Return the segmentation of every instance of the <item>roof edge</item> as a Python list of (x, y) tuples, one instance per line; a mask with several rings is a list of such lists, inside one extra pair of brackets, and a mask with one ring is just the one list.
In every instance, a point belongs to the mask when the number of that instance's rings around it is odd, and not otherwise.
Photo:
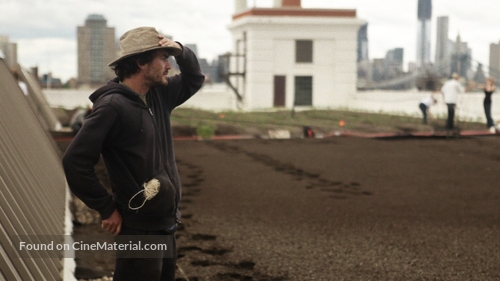
[(249, 16), (277, 16), (275, 17), (284, 16), (311, 17), (341, 17), (356, 18), (356, 9), (314, 9), (292, 8), (251, 8), (253, 9), (246, 10), (240, 13), (233, 15), (233, 20)]

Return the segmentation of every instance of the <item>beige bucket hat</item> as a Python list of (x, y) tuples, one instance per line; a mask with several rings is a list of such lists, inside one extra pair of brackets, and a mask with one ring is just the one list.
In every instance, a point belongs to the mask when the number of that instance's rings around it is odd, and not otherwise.
[(159, 43), (158, 33), (154, 27), (139, 27), (134, 29), (130, 30), (123, 34), (120, 38), (120, 57), (110, 63), (109, 62), (109, 66), (114, 66), (121, 60), (128, 57), (148, 51), (159, 49), (166, 48), (171, 56), (176, 56), (182, 54), (182, 49), (173, 44), (173, 43), (167, 46), (160, 46)]

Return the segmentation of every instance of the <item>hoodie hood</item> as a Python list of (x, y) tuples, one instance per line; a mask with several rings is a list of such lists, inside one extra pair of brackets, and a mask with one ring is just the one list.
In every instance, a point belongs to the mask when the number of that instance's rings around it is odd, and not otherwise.
[(117, 76), (115, 79), (108, 81), (108, 82), (105, 86), (101, 87), (94, 92), (89, 96), (90, 101), (95, 104), (98, 99), (104, 96), (111, 94), (121, 94), (132, 100), (137, 101), (142, 103), (142, 102), (136, 93), (135, 93), (126, 86), (119, 83), (119, 80)]

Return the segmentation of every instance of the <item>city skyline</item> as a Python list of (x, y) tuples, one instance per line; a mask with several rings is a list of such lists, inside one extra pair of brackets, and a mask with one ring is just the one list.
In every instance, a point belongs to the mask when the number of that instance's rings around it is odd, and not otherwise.
[[(55, 77), (61, 77), (64, 81), (71, 77), (77, 77), (76, 29), (89, 14), (101, 14), (108, 20), (108, 26), (116, 28), (116, 38), (129, 29), (141, 25), (155, 26), (162, 32), (185, 44), (197, 44), (200, 57), (210, 60), (225, 52), (232, 51), (231, 36), (227, 28), (234, 10), (234, 0), (220, 0), (221, 5), (211, 5), (207, 2), (195, 3), (188, 3), (178, 0), (172, 0), (169, 6), (153, 9), (149, 7), (158, 7), (158, 1), (148, 0), (138, 5), (134, 2), (113, 0), (97, 1), (88, 1), (85, 5), (81, 5), (81, 0), (69, 0), (64, 7), (53, 0), (44, 1), (40, 0), (0, 0), (0, 34), (9, 36), (10, 40), (18, 44), (18, 59), (24, 68), (38, 66), (40, 73), (52, 72)], [(417, 30), (417, 0), (381, 0), (377, 1), (363, 0), (340, 0), (334, 1), (302, 0), (302, 8), (357, 9), (357, 17), (368, 22), (369, 59), (383, 58), (390, 49), (403, 48), (405, 53), (404, 66), (416, 60)], [(497, 20), (495, 12), (500, 8), (500, 4), (485, 0), (465, 0), (459, 5), (450, 0), (433, 1), (431, 41), (431, 60), (434, 61), (436, 40), (436, 17), (449, 16), (449, 37), (454, 41), (459, 32), (463, 41), (468, 42), (472, 52), (473, 60), (489, 65), (489, 45), (500, 41), (500, 32), (494, 28)], [(272, 7), (272, 0), (248, 0), (248, 6)], [(67, 9), (79, 5), (78, 9)], [(168, 7), (174, 7), (169, 12)]]

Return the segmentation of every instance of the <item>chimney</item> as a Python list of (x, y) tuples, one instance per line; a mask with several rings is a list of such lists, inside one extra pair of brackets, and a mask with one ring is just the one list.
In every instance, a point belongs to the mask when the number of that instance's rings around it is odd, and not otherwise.
[(247, 1), (245, 0), (235, 0), (235, 14), (238, 14), (246, 10), (247, 10)]
[(274, 0), (274, 4), (273, 6), (274, 8), (291, 7), (295, 7), (300, 8), (301, 6), (301, 0)]

